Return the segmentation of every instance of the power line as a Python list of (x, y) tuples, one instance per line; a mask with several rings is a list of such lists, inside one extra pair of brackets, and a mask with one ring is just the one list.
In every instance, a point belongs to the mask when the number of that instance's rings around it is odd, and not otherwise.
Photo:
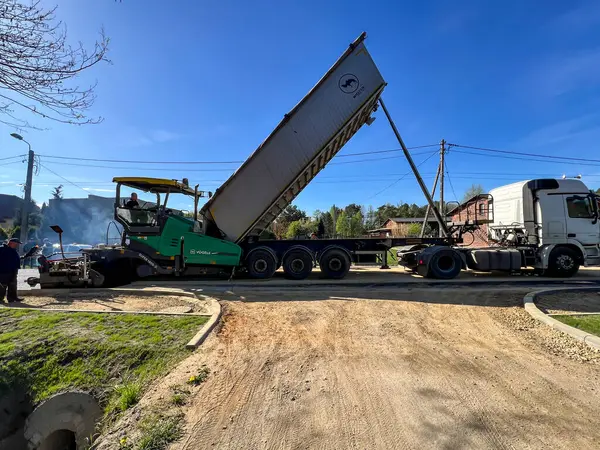
[[(413, 172), (411, 170), (402, 175), (402, 176), (392, 183), (372, 196), (367, 199), (367, 200), (371, 200), (372, 198), (376, 197), (388, 189), (392, 187), (402, 180), (404, 178)], [(434, 156), (438, 154), (438, 152), (434, 151), (426, 158), (415, 167), (419, 167), (422, 165)]]
[[(396, 159), (403, 156), (400, 155), (399, 156), (395, 156), (378, 158), (369, 158), (351, 161), (343, 162), (332, 162), (326, 165), (336, 165), (351, 164), (370, 161), (375, 161), (391, 159)], [(429, 154), (429, 152), (414, 152), (416, 153), (412, 153), (412, 155)]]
[[(582, 163), (573, 162), (565, 161), (559, 161), (540, 159), (525, 157), (497, 155), (489, 155), (461, 150), (452, 150), (453, 152), (457, 152), (463, 154), (469, 154), (477, 156), (493, 157), (497, 158), (501, 158), (513, 160), (521, 160), (534, 161), (546, 163), (563, 164), (582, 166)], [(594, 164), (586, 162), (585, 166), (596, 166), (600, 167), (600, 164)]]
[(455, 191), (453, 184), (450, 177), (448, 167), (447, 169), (447, 164), (448, 163), (444, 162), (444, 168), (446, 172), (446, 176), (447, 178), (453, 194), (456, 202), (457, 201), (458, 203), (458, 198)]
[[(356, 153), (345, 154), (341, 155), (336, 155), (336, 157), (346, 157), (363, 155), (372, 154), (388, 153), (395, 152), (400, 152), (404, 151), (400, 148), (396, 149), (384, 150), (377, 151), (373, 151)], [(409, 150), (425, 148), (434, 147), (438, 147), (439, 144), (428, 144), (430, 145), (425, 145), (409, 147), (407, 149)]]
[[(139, 170), (139, 167), (115, 166), (88, 164), (70, 163), (62, 162), (46, 161), (46, 164), (52, 164), (69, 166), (86, 167), (103, 168), (119, 170)], [(361, 163), (371, 161), (375, 161), (400, 158), (402, 156), (389, 156), (391, 157), (373, 158), (366, 158), (352, 161), (336, 162), (332, 162), (326, 165), (339, 165)], [(217, 171), (233, 173), (234, 169), (230, 168), (225, 169), (221, 168), (211, 169), (185, 169), (173, 168), (169, 171), (190, 172), (213, 172)], [(153, 170), (158, 171), (165, 171), (161, 168), (145, 168), (142, 170), (147, 171)], [(430, 152), (416, 152), (412, 155), (428, 154)], [(180, 164), (184, 164), (182, 161)]]
[[(142, 168), (137, 167), (129, 167), (111, 166), (88, 164), (68, 163), (47, 161), (46, 164), (54, 164), (64, 166), (92, 167), (97, 168), (105, 168), (117, 170), (142, 170)], [(221, 168), (213, 169), (169, 169), (170, 171), (189, 172), (210, 172), (221, 171), (233, 173), (235, 170), (230, 168), (226, 169), (219, 169)], [(151, 171), (151, 170), (164, 172), (166, 170), (163, 168), (143, 168), (144, 171)]]
[(1, 163), (0, 166), (5, 167), (3, 166), (7, 166), (13, 164), (21, 164), (25, 161), (12, 161), (14, 162)]
[(18, 158), (20, 158), (26, 156), (25, 154), (20, 154), (22, 155), (15, 155), (13, 156), (0, 158), (0, 161), (13, 159)]
[(66, 182), (86, 192), (88, 192), (86, 189), (71, 181), (65, 178), (52, 170), (44, 165), (40, 163), (40, 166), (57, 176)]
[[(94, 158), (72, 157), (60, 156), (44, 154), (40, 154), (38, 155), (46, 158), (66, 160), (100, 162), (123, 163), (146, 164), (216, 164), (240, 164), (244, 162), (243, 160), (219, 161), (160, 161), (138, 160), (105, 159)], [(387, 153), (403, 151), (400, 149), (391, 149), (389, 150), (372, 151), (339, 155), (337, 157), (347, 157), (371, 154)], [(426, 148), (438, 145), (436, 144), (430, 144), (428, 145), (424, 145), (409, 147), (409, 149), (415, 149)]]
[(124, 163), (147, 164), (217, 164), (240, 164), (245, 161), (174, 161), (159, 161), (137, 160), (129, 160), (107, 159), (86, 158), (76, 157), (69, 157), (50, 155), (40, 154), (40, 156), (47, 158), (66, 160), (86, 161), (97, 162), (107, 162)]
[(480, 147), (471, 146), (456, 144), (448, 144), (452, 147), (457, 147), (482, 151), (498, 153), (510, 154), (527, 156), (544, 158), (562, 160), (567, 160), (585, 162), (596, 162), (600, 163), (600, 160), (596, 159), (580, 158), (557, 156), (532, 153), (512, 151), (508, 150), (503, 150)]

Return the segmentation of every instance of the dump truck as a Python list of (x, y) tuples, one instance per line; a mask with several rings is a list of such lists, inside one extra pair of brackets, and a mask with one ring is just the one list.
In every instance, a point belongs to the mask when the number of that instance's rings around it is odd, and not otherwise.
[[(324, 278), (339, 279), (344, 278), (359, 255), (370, 254), (386, 255), (391, 248), (400, 247), (399, 262), (409, 269), (428, 277), (443, 279), (455, 278), (463, 268), (517, 271), (526, 266), (568, 276), (573, 270), (564, 268), (569, 258), (576, 267), (593, 262), (594, 248), (598, 256), (598, 242), (578, 246), (572, 242), (571, 224), (565, 227), (565, 241), (551, 240), (544, 230), (558, 231), (556, 221), (542, 227), (537, 199), (542, 193), (580, 197), (590, 204), (590, 219), (598, 232), (598, 208), (593, 196), (582, 183), (576, 186), (565, 182), (537, 180), (527, 182), (520, 187), (496, 192), (495, 204), (502, 208), (523, 208), (519, 213), (511, 212), (495, 223), (490, 211), (485, 218), (468, 218), (458, 223), (448, 223), (434, 203), (382, 99), (386, 83), (365, 46), (363, 32), (302, 100), (288, 113), (267, 138), (214, 194), (201, 191), (184, 180), (136, 177), (116, 177), (115, 220), (123, 226), (121, 244), (83, 250), (82, 256), (54, 261), (40, 260), (40, 278), (30, 279), (30, 284), (41, 283), (42, 287), (85, 285), (100, 286), (124, 284), (138, 278), (153, 276), (194, 276), (217, 270), (233, 274), (243, 272), (252, 278), (269, 279), (280, 267), (288, 278), (299, 280), (307, 277), (317, 266)], [(363, 126), (372, 124), (379, 106), (383, 110), (423, 193), (439, 224), (442, 236), (434, 238), (371, 237), (333, 239), (268, 240), (260, 237), (267, 228)], [(484, 223), (488, 224), (498, 237), (499, 247), (484, 249), (460, 248), (464, 236), (477, 230)], [(157, 200), (147, 207), (128, 208), (121, 194), (123, 187), (155, 195)], [(185, 195), (192, 200), (194, 207), (191, 217), (185, 217), (169, 208), (169, 199), (175, 195)], [(519, 188), (522, 195), (509, 207), (511, 200)], [(201, 197), (209, 197), (200, 210), (198, 204)], [(487, 201), (488, 209), (495, 203)]]

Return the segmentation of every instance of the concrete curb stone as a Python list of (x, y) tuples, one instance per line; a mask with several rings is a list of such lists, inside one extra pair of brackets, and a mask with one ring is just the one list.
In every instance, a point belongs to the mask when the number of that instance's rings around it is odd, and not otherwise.
[(538, 296), (542, 294), (549, 294), (564, 291), (597, 290), (597, 287), (579, 287), (575, 288), (572, 287), (568, 288), (559, 288), (545, 289), (529, 293), (524, 298), (524, 308), (533, 318), (578, 340), (597, 350), (600, 350), (600, 337), (591, 334), (563, 323), (549, 316), (540, 310), (535, 303)]
[(220, 303), (215, 299), (209, 296), (207, 299), (209, 302), (212, 313), (211, 317), (193, 338), (186, 344), (186, 348), (190, 349), (194, 349), (201, 345), (220, 320), (222, 316), (222, 308)]

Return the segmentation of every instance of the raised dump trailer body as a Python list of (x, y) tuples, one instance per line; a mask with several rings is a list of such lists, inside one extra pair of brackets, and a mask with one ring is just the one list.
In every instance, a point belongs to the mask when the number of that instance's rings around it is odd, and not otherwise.
[(290, 111), (261, 145), (217, 191), (201, 210), (206, 219), (214, 223), (229, 241), (240, 242), (246, 237), (257, 236), (282, 212), (337, 153), (352, 136), (368, 121), (386, 84), (365, 46), (363, 33), (346, 51), (323, 77), (299, 103)]

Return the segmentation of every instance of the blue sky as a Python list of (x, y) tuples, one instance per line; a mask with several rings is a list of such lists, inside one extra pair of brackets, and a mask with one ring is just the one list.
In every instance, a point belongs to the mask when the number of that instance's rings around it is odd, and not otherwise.
[[(51, 129), (23, 133), (39, 154), (96, 158), (196, 161), (244, 160), (265, 138), (282, 117), (291, 109), (363, 30), (368, 34), (366, 45), (387, 82), (384, 98), (407, 145), (435, 144), (442, 139), (458, 144), (563, 156), (600, 159), (600, 5), (596, 2), (522, 2), (433, 1), (415, 2), (360, 2), (353, 0), (323, 2), (229, 1), (219, 2), (136, 0), (54, 0), (45, 3), (58, 6), (57, 16), (67, 23), (70, 39), (92, 44), (101, 25), (110, 37), (110, 64), (99, 65), (80, 77), (80, 83), (98, 81), (97, 100), (89, 114), (105, 117), (102, 124), (78, 127), (51, 123), (36, 123)], [(351, 202), (376, 205), (401, 202), (425, 203), (412, 175), (385, 189), (410, 169), (400, 153), (357, 157), (337, 157), (297, 199), (296, 204), (309, 212)], [(82, 197), (88, 193), (110, 196), (112, 176), (141, 175), (188, 179), (208, 190), (215, 190), (238, 165), (233, 164), (169, 166), (97, 163), (116, 168), (68, 166), (42, 156), (42, 169), (34, 179), (33, 198), (40, 203), (48, 198), (52, 186), (64, 184), (66, 197)], [(464, 154), (453, 148), (447, 156), (448, 171), (457, 198), (474, 182), (488, 189), (525, 178), (581, 174), (590, 188), (600, 187), (600, 165), (571, 165)], [(398, 145), (381, 111), (372, 127), (364, 127), (339, 154), (394, 149)], [(4, 165), (0, 174), (0, 193), (21, 194), (18, 184), (25, 178), (25, 164)], [(13, 129), (0, 127), (0, 157), (23, 153), (27, 146), (9, 137)], [(430, 186), (437, 164), (435, 156), (420, 167)], [(446, 187), (448, 201), (456, 198), (450, 186)], [(422, 161), (428, 154), (415, 154), (415, 161)], [(68, 184), (50, 170), (80, 186)]]

